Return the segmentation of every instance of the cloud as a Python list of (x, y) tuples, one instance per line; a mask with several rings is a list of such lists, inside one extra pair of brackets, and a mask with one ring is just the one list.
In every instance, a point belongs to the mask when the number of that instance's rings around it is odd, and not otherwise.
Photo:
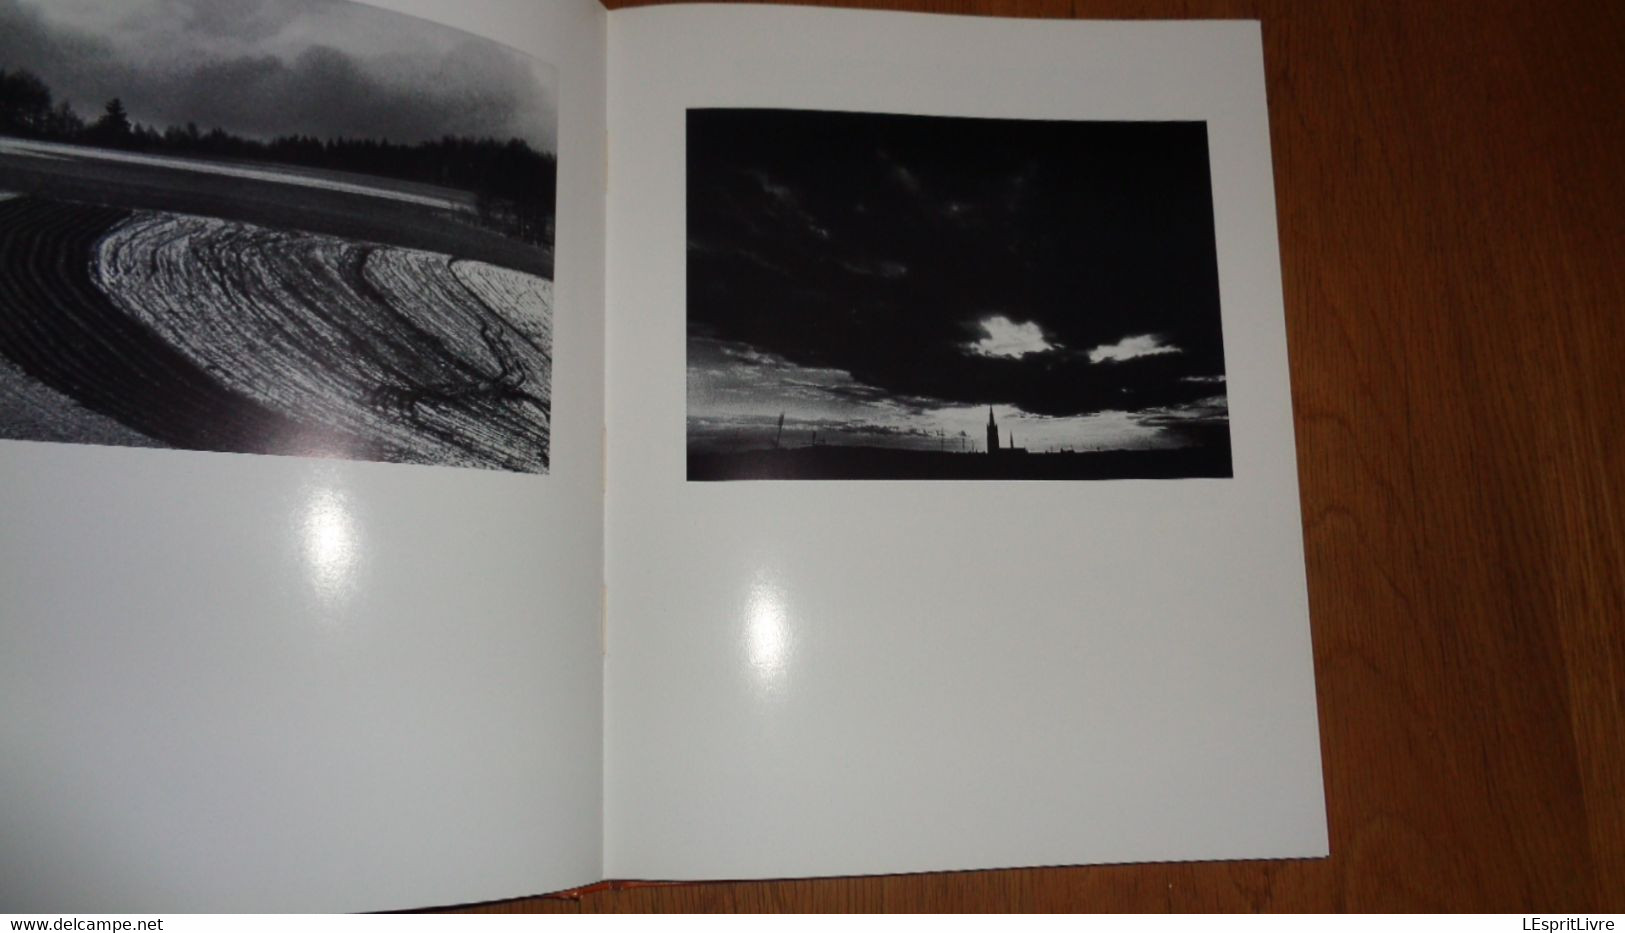
[(715, 347), (715, 351), (730, 360), (748, 366), (784, 367), (788, 365), (784, 358), (776, 354), (763, 352), (745, 344), (710, 341)]
[(1178, 353), (1182, 352), (1179, 348), (1162, 343), (1156, 335), (1145, 335), (1125, 337), (1115, 344), (1098, 346), (1087, 352), (1090, 363), (1113, 362), (1120, 362), (1143, 357)]
[(1030, 322), (1014, 322), (1001, 314), (981, 320), (980, 325), (985, 337), (967, 346), (970, 351), (984, 356), (1001, 357), (1020, 357), (1028, 354), (1045, 352), (1056, 348), (1045, 339), (1042, 329), (1037, 325)]
[(83, 115), (94, 115), (104, 101), (119, 96), (135, 121), (160, 127), (190, 123), (257, 138), (290, 135), (369, 137), (409, 143), (450, 135), (525, 139), (538, 149), (556, 150), (556, 74), (553, 67), (491, 41), (418, 19), (341, 0), (0, 0), (0, 67), (32, 70)]
[(1181, 405), (1155, 408), (1135, 413), (1134, 418), (1141, 424), (1166, 427), (1228, 420), (1228, 401), (1226, 395), (1216, 395)]
[(902, 263), (891, 261), (867, 261), (859, 259), (841, 259), (837, 261), (842, 268), (855, 275), (880, 277), (890, 279), (900, 278), (908, 274), (908, 267)]

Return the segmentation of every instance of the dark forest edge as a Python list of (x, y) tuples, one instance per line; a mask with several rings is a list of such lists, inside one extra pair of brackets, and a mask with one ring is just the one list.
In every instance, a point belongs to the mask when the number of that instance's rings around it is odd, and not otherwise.
[(1226, 444), (1220, 447), (990, 455), (851, 446), (830, 446), (709, 453), (689, 451), (686, 474), (690, 481), (760, 480), (767, 479), (878, 480), (971, 480), (982, 479), (1033, 480), (1230, 478), (1233, 474), (1230, 447)]
[(282, 164), (307, 168), (361, 174), (473, 192), (481, 222), (502, 234), (551, 249), (556, 193), (556, 156), (538, 151), (521, 139), (450, 137), (410, 145), (375, 139), (322, 139), (298, 135), (276, 137), (268, 142), (235, 136), (218, 127), (204, 132), (194, 122), (162, 130), (132, 122), (120, 98), (108, 101), (101, 116), (88, 122), (65, 100), (57, 101), (45, 82), (28, 71), (0, 69), (0, 135), (139, 152)]

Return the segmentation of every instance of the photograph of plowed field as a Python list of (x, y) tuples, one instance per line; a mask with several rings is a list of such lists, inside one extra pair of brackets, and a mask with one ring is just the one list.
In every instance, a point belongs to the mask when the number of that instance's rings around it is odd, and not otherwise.
[[(242, 87), (238, 109), (176, 87), (196, 57), (195, 82), (217, 81), (220, 19), (206, 31), (182, 17), (175, 25), (176, 61), (142, 72), (134, 34), (125, 35), (122, 2), (98, 14), (25, 1), (0, 8), (0, 289), (0, 439), (339, 458), (545, 474), (550, 461), (553, 275), (554, 112), (552, 67), (487, 41), (341, 0), (307, 3), (265, 0), (253, 36), (279, 64), (256, 58), (264, 95)], [(53, 90), (56, 81), (76, 93), (111, 97), (98, 119), (81, 119)], [(94, 47), (113, 60), (62, 61), (62, 49)], [(266, 93), (285, 105), (274, 121), (263, 112)], [(221, 124), (203, 132), (189, 118), (195, 110)], [(337, 60), (352, 87), (328, 87)], [(287, 94), (302, 87), (317, 97), (287, 103)], [(201, 11), (216, 0), (186, 0)], [(400, 66), (419, 61), (421, 77)]]

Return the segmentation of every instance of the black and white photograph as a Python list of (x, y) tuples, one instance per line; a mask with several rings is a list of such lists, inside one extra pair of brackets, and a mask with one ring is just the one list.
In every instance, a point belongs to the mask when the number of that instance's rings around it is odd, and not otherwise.
[(687, 112), (687, 478), (692, 481), (772, 479), (975, 479), (1048, 480), (1229, 478), (1232, 464), (1207, 125), (1203, 122), (1023, 120), (799, 110), (718, 108)]
[(0, 439), (305, 456), (546, 474), (550, 460), (558, 75), (553, 65), (468, 33), (348, 0), (0, 0)]

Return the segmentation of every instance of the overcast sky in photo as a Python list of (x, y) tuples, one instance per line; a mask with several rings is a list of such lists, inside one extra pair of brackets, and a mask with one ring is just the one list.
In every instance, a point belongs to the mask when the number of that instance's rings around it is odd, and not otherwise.
[(194, 122), (205, 132), (217, 126), (237, 135), (265, 139), (280, 135), (371, 137), (409, 144), (449, 135), (524, 139), (536, 149), (556, 152), (556, 69), (495, 42), (423, 20), (342, 0), (0, 0), (0, 68), (32, 70), (85, 118), (94, 118), (110, 98), (120, 97), (133, 120), (160, 128)]

